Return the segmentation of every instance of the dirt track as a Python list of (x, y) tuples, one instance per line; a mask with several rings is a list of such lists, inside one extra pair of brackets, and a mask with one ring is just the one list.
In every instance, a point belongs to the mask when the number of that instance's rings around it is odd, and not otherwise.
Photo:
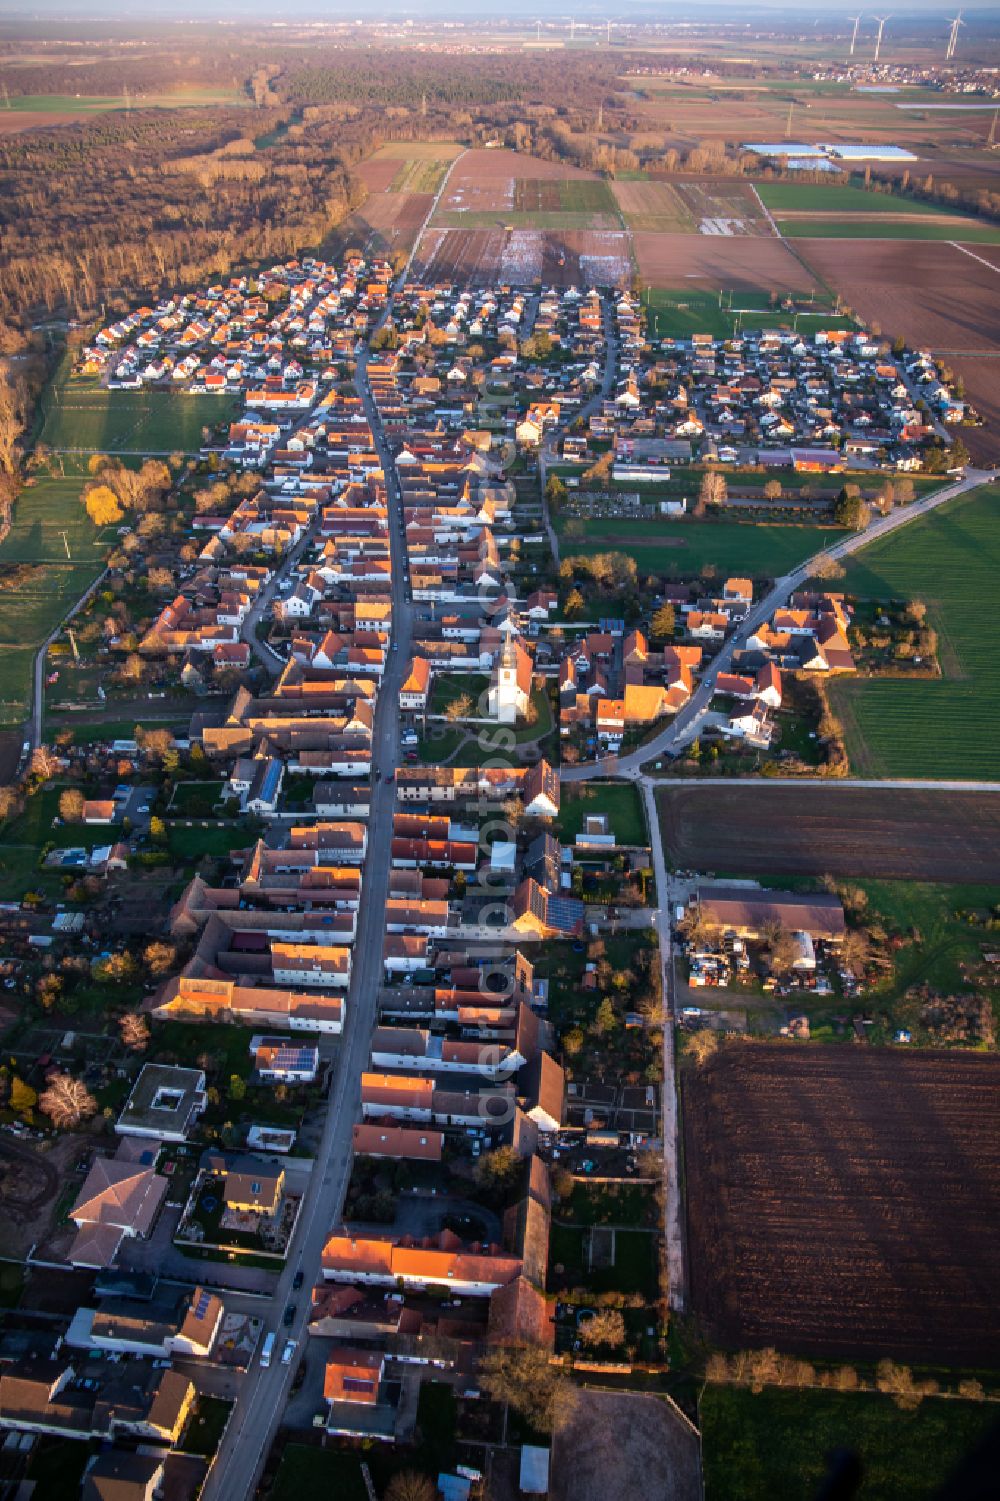
[(992, 1368), (1000, 1350), (1000, 1236), (1000, 1058), (965, 1053), (923, 1052), (906, 1054), (886, 1049), (732, 1043), (702, 1068), (685, 1074), (683, 1096), (691, 1273), (696, 1315), (709, 1339), (730, 1348), (776, 1347), (794, 1353), (873, 1361), (883, 1357)]
[(1000, 881), (1000, 795), (932, 792), (868, 788), (836, 788), (814, 782), (782, 787), (735, 781), (731, 787), (669, 787), (660, 792), (661, 823), (667, 855), (676, 867), (744, 874), (822, 875), (969, 882)]

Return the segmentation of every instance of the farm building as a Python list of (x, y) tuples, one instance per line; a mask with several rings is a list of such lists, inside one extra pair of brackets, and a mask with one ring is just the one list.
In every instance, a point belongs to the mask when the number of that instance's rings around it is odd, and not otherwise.
[(700, 886), (697, 897), (701, 913), (711, 923), (746, 938), (760, 939), (775, 922), (786, 930), (830, 941), (842, 939), (845, 932), (844, 912), (839, 897), (829, 893), (797, 893), (738, 886)]

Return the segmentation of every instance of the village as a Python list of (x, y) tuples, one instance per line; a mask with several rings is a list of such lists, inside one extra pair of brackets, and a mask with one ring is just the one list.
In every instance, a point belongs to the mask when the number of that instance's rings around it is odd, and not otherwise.
[[(674, 913), (638, 785), (586, 781), (630, 755), (700, 756), (712, 744), (789, 757), (786, 687), (856, 671), (853, 608), (841, 592), (804, 586), (770, 609), (761, 573), (663, 578), (615, 552), (602, 573), (564, 552), (588, 517), (723, 515), (742, 474), (768, 477), (758, 504), (779, 506), (782, 476), (856, 474), (842, 535), (866, 526), (871, 507), (913, 503), (905, 482), (963, 410), (927, 355), (893, 352), (862, 332), (659, 339), (630, 292), (424, 286), (355, 255), (343, 268), (307, 259), (143, 309), (100, 331), (80, 354), (79, 375), (113, 389), (167, 386), (238, 401), (179, 477), (185, 527), (144, 562), (128, 526), (110, 577), (156, 571), (151, 614), (123, 607), (111, 635), (89, 630), (87, 610), (50, 657), (61, 696), (95, 673), (103, 703), (144, 688), (170, 696), (184, 727), (59, 745), (48, 755), (43, 870), (64, 883), (7, 906), (7, 991), (42, 998), (36, 1027), (10, 1045), (23, 1100), (62, 1096), (56, 1126), (86, 1135), (57, 1208), (30, 1245), (33, 1286), (65, 1277), (66, 1317), (4, 1338), (0, 1424), (22, 1436), (103, 1445), (91, 1470), (195, 1495), (222, 1432), (255, 1407), (336, 1443), (413, 1444), (443, 1399), (473, 1435), (486, 1390), (479, 1373), (513, 1358), (655, 1370), (664, 1366), (671, 1214), (662, 1183), (673, 1065), (660, 939), (683, 937), (690, 990), (741, 983), (755, 963), (766, 990), (822, 989), (825, 962), (851, 997), (840, 899), (692, 884)], [(112, 984), (110, 1009), (29, 1056), (53, 998), (72, 1000), (89, 972)], [(545, 1493), (550, 1450), (527, 1440), (520, 1448), (519, 1492)], [(483, 1464), (471, 1442), (462, 1465), (438, 1481), (447, 1497), (479, 1495)], [(26, 1152), (38, 1132), (30, 1105), (6, 1128)], [(165, 869), (175, 881), (130, 900), (128, 887)], [(700, 692), (705, 704), (675, 739), (672, 723)], [(678, 1009), (682, 1026), (704, 1025), (695, 1004)], [(191, 1460), (192, 1433), (205, 1429), (204, 1460)]]

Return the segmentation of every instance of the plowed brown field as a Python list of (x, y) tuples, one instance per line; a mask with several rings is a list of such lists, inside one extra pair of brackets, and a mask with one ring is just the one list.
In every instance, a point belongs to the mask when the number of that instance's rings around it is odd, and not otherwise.
[(935, 1051), (906, 1054), (882, 1048), (739, 1044), (726, 1045), (716, 1058), (684, 1075), (682, 1087), (691, 1279), (695, 1312), (708, 1339), (731, 1349), (769, 1345), (800, 1354), (872, 1361), (885, 1357), (958, 1366), (996, 1368), (1000, 1347), (1000, 1057)]
[(781, 785), (737, 782), (728, 787), (687, 785), (660, 790), (661, 827), (668, 856), (677, 867), (724, 871), (735, 874), (818, 875), (963, 882), (1000, 882), (1000, 796), (994, 794), (832, 786), (825, 784)]
[(639, 231), (632, 235), (640, 276), (653, 287), (678, 288), (690, 283), (710, 290), (809, 290), (816, 284), (814, 278), (786, 245), (772, 237), (648, 233)]

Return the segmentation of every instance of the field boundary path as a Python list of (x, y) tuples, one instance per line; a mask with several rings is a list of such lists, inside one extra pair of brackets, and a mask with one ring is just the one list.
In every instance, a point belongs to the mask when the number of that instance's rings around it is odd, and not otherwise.
[(708, 786), (723, 786), (732, 787), (750, 783), (779, 787), (821, 787), (825, 790), (846, 789), (886, 789), (956, 793), (1000, 793), (1000, 781), (939, 781), (915, 779), (796, 777), (770, 777), (759, 775), (720, 777), (672, 777), (665, 775), (660, 777), (646, 776), (641, 779), (659, 788), (694, 788)]
[(452, 173), (457, 163), (461, 161), (468, 152), (466, 147), (462, 152), (451, 161), (447, 169), (425, 217), (418, 230), (405, 265), (399, 279), (399, 285), (402, 286), (410, 275), (411, 268), (424, 234), (428, 228), (432, 219), (447, 188)]
[[(980, 263), (996, 274), (1000, 274), (1000, 267), (992, 263), (982, 256), (973, 252), (963, 245), (954, 241), (946, 242), (953, 248), (959, 251)], [(997, 351), (993, 351), (994, 357)]]
[(654, 784), (647, 778), (641, 783), (657, 892), (657, 905), (652, 915), (653, 926), (659, 940), (663, 1021), (662, 1137), (663, 1141), (664, 1239), (666, 1258), (669, 1308), (683, 1313), (687, 1294), (680, 1176), (679, 1111), (676, 1065), (676, 1013), (671, 932), (670, 880), (665, 858)]
[(109, 574), (106, 566), (72, 606), (42, 643), (35, 655), (32, 677), (32, 697), (28, 720), (28, 738), (32, 752), (41, 745), (44, 710), (44, 676), (46, 659), (49, 648), (68, 624), (88, 602)]

